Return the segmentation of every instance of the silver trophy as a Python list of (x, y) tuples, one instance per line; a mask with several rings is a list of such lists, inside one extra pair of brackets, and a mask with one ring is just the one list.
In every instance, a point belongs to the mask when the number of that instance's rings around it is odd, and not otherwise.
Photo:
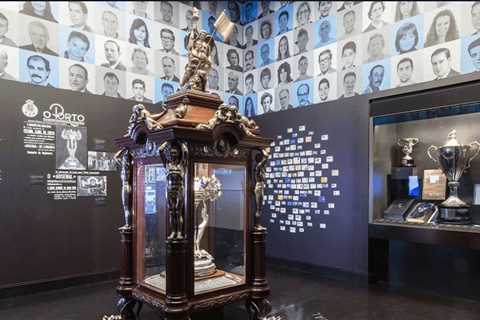
[(208, 210), (209, 206), (208, 205), (220, 197), (222, 193), (221, 189), (222, 186), (219, 180), (213, 175), (209, 177), (203, 176), (195, 178), (194, 187), (195, 211), (201, 210), (200, 214), (202, 221), (196, 226), (194, 244), (194, 256), (195, 260), (194, 265), (194, 271), (195, 277), (207, 277), (216, 273), (216, 267), (212, 255), (200, 247), (200, 243), (206, 230), (209, 217)]
[(460, 145), (456, 138), (456, 130), (452, 130), (448, 135), (447, 143), (442, 147), (430, 146), (427, 150), (427, 154), (433, 161), (437, 162), (448, 180), (449, 193), (449, 197), (440, 204), (440, 214), (438, 220), (441, 223), (468, 224), (472, 221), (469, 212), (469, 205), (458, 197), (458, 190), (459, 182), (465, 170), (470, 167), (470, 163), (478, 154), (480, 150), (480, 142), (474, 141), (467, 145)]
[(402, 151), (404, 155), (402, 159), (401, 160), (401, 165), (404, 167), (414, 167), (414, 161), (411, 155), (412, 155), (413, 151), (413, 147), (420, 142), (418, 138), (407, 137), (409, 138), (400, 138), (397, 140), (397, 144), (401, 147), (402, 147)]

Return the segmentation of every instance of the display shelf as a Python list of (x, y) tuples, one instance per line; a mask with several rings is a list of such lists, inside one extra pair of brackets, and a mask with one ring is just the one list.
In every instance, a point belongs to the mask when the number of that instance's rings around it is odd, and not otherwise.
[(402, 227), (410, 227), (422, 229), (441, 230), (450, 231), (465, 232), (480, 233), (480, 225), (463, 225), (443, 224), (439, 224), (435, 223), (425, 224), (413, 223), (405, 221), (401, 222), (388, 219), (376, 219), (370, 224), (379, 225), (386, 225)]

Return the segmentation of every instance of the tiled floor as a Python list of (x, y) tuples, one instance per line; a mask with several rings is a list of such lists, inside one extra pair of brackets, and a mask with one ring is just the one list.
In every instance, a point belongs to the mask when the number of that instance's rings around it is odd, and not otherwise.
[[(480, 320), (480, 302), (451, 298), (447, 298), (396, 290), (352, 284), (342, 281), (325, 280), (316, 275), (308, 274), (276, 267), (269, 267), (269, 276), (272, 292), (271, 299), (275, 314), (280, 315), (282, 319), (295, 320), (313, 319), (344, 320), (427, 320), (431, 319), (454, 320)], [(0, 319), (17, 320), (92, 320), (101, 319), (102, 315), (114, 313), (114, 306), (116, 299), (114, 287), (116, 283), (109, 282), (99, 284), (56, 291), (4, 300), (0, 300)], [(248, 319), (242, 304), (228, 306), (224, 312), (224, 318), (230, 320)], [(144, 307), (141, 314), (140, 320), (160, 319), (152, 309)]]

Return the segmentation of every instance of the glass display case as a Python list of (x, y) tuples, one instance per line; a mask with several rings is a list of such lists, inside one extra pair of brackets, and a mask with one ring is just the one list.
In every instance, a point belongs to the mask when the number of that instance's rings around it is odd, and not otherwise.
[(234, 106), (223, 105), (216, 96), (198, 91), (183, 90), (170, 96), (163, 113), (152, 115), (142, 104), (134, 107), (126, 135), (115, 142), (121, 149), (118, 155), (122, 170), (122, 194), (125, 225), (121, 228), (123, 259), (118, 291), (120, 298), (118, 306), (125, 319), (135, 319), (133, 308), (139, 302), (144, 302), (160, 310), (166, 319), (190, 319), (190, 315), (221, 309), (225, 304), (242, 299), (246, 300), (251, 319), (264, 319), (272, 309), (267, 299), (270, 291), (265, 274), (265, 247), (266, 229), (260, 224), (265, 182), (265, 168), (271, 140), (260, 136), (255, 122), (238, 114)]
[(371, 117), (371, 156), (370, 181), (370, 223), (464, 231), (480, 232), (480, 219), (478, 207), (480, 203), (480, 157), (476, 157), (480, 150), (480, 132), (477, 127), (480, 120), (480, 103), (467, 103), (463, 104)]

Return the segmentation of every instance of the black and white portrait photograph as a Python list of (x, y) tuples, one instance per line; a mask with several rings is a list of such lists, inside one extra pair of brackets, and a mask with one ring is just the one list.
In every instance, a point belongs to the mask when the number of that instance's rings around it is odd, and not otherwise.
[(259, 24), (256, 22), (247, 25), (243, 28), (244, 32), (243, 43), (243, 48), (246, 48), (254, 46), (258, 43), (258, 37), (259, 39), (258, 32), (258, 28)]
[(251, 95), (246, 95), (243, 100), (244, 102), (243, 106), (240, 111), (242, 115), (249, 118), (253, 117), (257, 115), (257, 95), (255, 94), (249, 94)]
[(338, 57), (339, 71), (351, 70), (361, 66), (362, 62), (362, 48), (361, 35), (351, 38), (338, 42), (337, 51)]
[(369, 63), (363, 65), (362, 68), (362, 93), (367, 94), (379, 92), (390, 88), (390, 63), (389, 59), (382, 59), (384, 60), (379, 60)]
[(315, 74), (322, 77), (337, 71), (338, 67), (337, 58), (338, 60), (337, 47), (337, 43), (333, 43), (327, 46), (322, 47), (313, 51), (314, 63), (314, 70)]
[(155, 71), (154, 64), (155, 64), (154, 57), (154, 50), (147, 48), (143, 48), (133, 45), (127, 43), (127, 51), (125, 57), (126, 66), (128, 72), (144, 75), (153, 76)]
[(276, 72), (275, 71), (276, 85), (279, 86), (287, 86), (291, 83), (292, 83), (294, 79), (293, 76), (293, 68), (292, 63), (293, 65), (294, 59), (292, 58), (286, 60), (278, 62), (275, 64), (275, 68)]
[(242, 72), (237, 71), (233, 70), (225, 69), (225, 73), (226, 85), (225, 92), (231, 94), (239, 95), (243, 95), (243, 77)]
[(20, 9), (19, 13), (44, 20), (49, 22), (58, 23), (59, 9), (58, 2), (50, 1), (25, 1), (20, 4)]
[(53, 56), (58, 56), (58, 24), (43, 20), (29, 17), (23, 17), (20, 25), (19, 36), (19, 47), (22, 49), (28, 50), (39, 53), (46, 54)]
[(175, 82), (180, 82), (179, 68), (178, 61), (178, 56), (173, 55), (169, 54), (156, 54), (155, 57), (156, 73), (158, 78), (162, 80), (174, 81)]
[(95, 65), (73, 61), (65, 59), (60, 59), (60, 88), (83, 93), (91, 94), (95, 94), (95, 83), (96, 79), (95, 70), (96, 70)]
[(282, 34), (281, 36), (275, 38), (275, 60), (277, 61), (281, 61), (289, 58), (293, 56), (294, 55), (293, 40), (293, 32), (289, 32), (289, 33)]
[(263, 91), (258, 94), (257, 113), (258, 115), (266, 113), (273, 112), (277, 111), (276, 105), (274, 100), (275, 96), (275, 92), (274, 88), (269, 90)]
[(258, 30), (259, 36), (259, 42), (270, 39), (273, 37), (273, 20), (271, 16), (270, 16), (258, 21), (257, 24), (259, 27), (259, 32)]
[[(418, 51), (407, 54), (393, 56), (391, 59), (391, 80), (392, 88), (406, 86), (415, 84), (419, 83), (423, 81), (423, 67), (424, 69), (423, 60), (423, 56), (421, 52)], [(431, 68), (431, 65), (427, 65), (426, 68)]]
[(225, 54), (226, 68), (240, 72), (243, 72), (243, 66), (242, 68), (243, 60), (243, 50), (226, 45), (224, 48), (225, 50)]
[(224, 53), (226, 45), (220, 42), (214, 41), (213, 48), (212, 46), (211, 58), (212, 66), (217, 66), (217, 67), (221, 66), (225, 66), (225, 65), (227, 61)]
[(359, 95), (361, 91), (361, 87), (362, 81), (361, 75), (360, 68), (355, 68), (336, 73), (338, 76), (337, 85), (337, 94), (339, 95), (339, 99), (343, 98), (347, 98)]
[(224, 91), (224, 75), (223, 73), (225, 69), (217, 67), (212, 67), (209, 71), (207, 81), (207, 88), (210, 92), (210, 90), (217, 91)]
[(363, 59), (364, 63), (367, 63), (375, 61), (384, 59), (390, 56), (389, 38), (390, 30), (389, 26), (388, 26), (380, 30), (374, 30), (370, 32), (364, 33), (362, 36), (364, 45), (363, 48)]
[(59, 52), (60, 57), (67, 59), (73, 60), (79, 62), (84, 62), (92, 64), (95, 64), (95, 39), (94, 34), (88, 32), (84, 32), (73, 29), (68, 27), (60, 26), (59, 43), (60, 41)]
[(10, 46), (0, 45), (0, 79), (18, 81), (19, 77), (19, 49)]
[(226, 13), (230, 20), (234, 23), (238, 24), (240, 23), (241, 15), (241, 11), (240, 4), (236, 2), (232, 1), (228, 1), (227, 4)]
[[(160, 25), (158, 31), (160, 38), (160, 44), (158, 52), (162, 53), (179, 55), (178, 46), (176, 49), (176, 40), (177, 38), (174, 31), (175, 29), (171, 27), (168, 27), (164, 25)], [(158, 39), (157, 37), (154, 38)]]
[(19, 46), (18, 45), (18, 32), (19, 28), (18, 23), (18, 14), (11, 12), (7, 11), (9, 10), (0, 9), (0, 45), (15, 47)]
[(127, 42), (134, 45), (141, 47), (149, 48), (153, 48), (154, 38), (154, 25), (152, 21), (147, 19), (132, 15), (127, 15), (126, 23), (125, 27), (126, 27), (125, 33), (127, 36)]
[(124, 72), (113, 69), (101, 67), (96, 67), (96, 94), (104, 96), (118, 98), (125, 98), (126, 80), (126, 73)]
[(253, 48), (247, 48), (244, 52), (244, 70), (245, 72), (249, 71), (254, 70), (256, 66), (255, 53), (255, 48), (251, 47)]
[(190, 32), (193, 28), (193, 20), (192, 22), (193, 11), (191, 6), (188, 6), (182, 3), (178, 3), (179, 9), (179, 20), (178, 18), (179, 23), (178, 25), (181, 30), (186, 32)]
[(231, 106), (235, 106), (236, 110), (240, 112), (240, 110), (243, 105), (243, 100), (244, 96), (226, 93), (224, 95), (224, 99), (225, 103)]
[(313, 56), (313, 52), (309, 52), (302, 54), (298, 55), (293, 58), (293, 76), (294, 82), (296, 82), (310, 79), (313, 77), (314, 67)]
[(464, 30), (463, 35), (469, 36), (473, 36), (480, 35), (480, 2), (474, 1), (469, 2), (464, 2), (462, 12), (464, 13), (463, 17), (464, 23)]
[(88, 151), (88, 169), (96, 171), (117, 171), (117, 166), (114, 157), (116, 153), (106, 152), (92, 151)]
[(256, 83), (256, 90), (260, 92), (261, 91), (268, 90), (274, 88), (276, 85), (276, 78), (274, 73), (273, 72), (273, 65), (269, 66), (258, 69)]
[(461, 16), (460, 8), (460, 3), (453, 3), (447, 6), (444, 6), (433, 11), (429, 12), (424, 15), (425, 47), (429, 47), (459, 39), (461, 31), (460, 29), (461, 25), (459, 20)]
[(321, 20), (326, 18), (329, 16), (336, 15), (336, 9), (337, 1), (316, 1), (316, 7), (314, 11), (315, 13), (316, 11), (315, 19), (317, 20)]
[(59, 58), (48, 55), (41, 54), (21, 49), (20, 48), (19, 62), (20, 80), (23, 82), (38, 86), (54, 88), (58, 88), (59, 80)]
[(294, 28), (304, 27), (310, 24), (313, 20), (315, 15), (314, 14), (314, 6), (317, 4), (313, 1), (295, 1), (294, 4), (294, 13), (295, 17), (294, 24)]
[(124, 26), (126, 25), (125, 18), (125, 12), (111, 7), (107, 5), (102, 5), (98, 4), (97, 9), (95, 20), (96, 22), (96, 33), (102, 36), (118, 40), (127, 40), (126, 33), (126, 29)]
[(257, 19), (258, 13), (258, 1), (246, 1), (243, 5), (241, 10), (242, 14), (242, 24), (247, 24)]
[(423, 7), (424, 3), (419, 1), (397, 1), (395, 6), (394, 17), (394, 21), (396, 22), (410, 18), (418, 15), (422, 13), (423, 11)]
[(334, 42), (337, 38), (337, 31), (336, 15), (331, 15), (333, 16), (328, 16), (322, 19), (315, 22), (312, 26), (312, 42), (314, 47), (317, 48), (322, 47), (329, 44)]
[(362, 32), (361, 28), (362, 26), (362, 5), (356, 5), (349, 9), (343, 10), (337, 13), (336, 19), (337, 23), (337, 29), (336, 27), (337, 35), (337, 39), (343, 39), (351, 37), (358, 34)]
[(87, 127), (77, 127), (57, 125), (55, 139), (56, 137), (55, 147), (56, 165), (56, 169), (63, 170), (87, 170)]
[(392, 26), (391, 39), (391, 49), (393, 54), (402, 54), (412, 52), (419, 49), (423, 48), (424, 42), (424, 34), (422, 33), (423, 27), (423, 21), (422, 16), (418, 16), (400, 21)]
[(128, 14), (147, 19), (154, 19), (151, 14), (153, 11), (153, 2), (151, 1), (131, 1), (127, 2), (127, 12)]
[(273, 2), (274, 1), (265, 1), (261, 0), (260, 2), (259, 0), (257, 20), (265, 17), (273, 13), (274, 13)]
[(290, 86), (277, 86), (275, 90), (275, 99), (276, 99), (275, 103), (277, 107), (276, 108), (277, 111), (281, 111), (286, 110), (293, 109), (293, 99), (292, 95), (291, 88)]
[(293, 37), (294, 41), (293, 40), (294, 46), (293, 51), (295, 55), (303, 54), (312, 50), (314, 43), (313, 28), (314, 24), (309, 24), (295, 29)]
[(151, 77), (143, 76), (136, 74), (127, 73), (126, 82), (126, 98), (137, 102), (146, 103), (152, 103), (155, 95), (155, 86), (154, 79)]
[(272, 39), (261, 42), (257, 47), (257, 55), (256, 59), (257, 63), (257, 68), (263, 67), (273, 63), (274, 62), (276, 57), (274, 59), (275, 49), (274, 41), (275, 40)]
[(178, 8), (179, 2), (177, 1), (154, 1), (155, 11), (155, 20), (167, 25), (173, 26), (179, 28), (179, 6)]
[(223, 3), (218, 1), (201, 1), (201, 10), (206, 11), (208, 15), (211, 15), (217, 17), (220, 13), (223, 8)]
[(274, 35), (276, 36), (281, 35), (292, 30), (293, 28), (293, 4), (285, 4), (287, 5), (283, 6), (278, 10), (275, 13)]
[(448, 78), (460, 75), (460, 40), (457, 40), (424, 49), (423, 51), (424, 61), (423, 60), (424, 68), (423, 73), (426, 81)]
[(126, 71), (126, 68), (124, 60), (126, 55), (126, 44), (125, 42), (100, 36), (96, 36), (96, 40), (95, 49), (96, 57), (95, 59), (98, 66), (120, 71)]
[(67, 26), (75, 30), (85, 32), (89, 32), (93, 33), (94, 31), (96, 8), (95, 2), (85, 1), (58, 1), (59, 7), (59, 23), (63, 25)]
[(244, 75), (244, 83), (245, 95), (249, 95), (256, 94), (256, 88), (255, 81), (257, 77), (256, 76), (256, 72), (254, 71), (252, 71), (245, 74)]
[(380, 30), (393, 22), (394, 8), (395, 3), (391, 1), (366, 1), (362, 2), (363, 12), (363, 32), (368, 32), (378, 30)]
[(105, 176), (81, 175), (77, 176), (77, 197), (107, 197), (107, 177)]
[(334, 71), (333, 73), (327, 74), (323, 76), (315, 77), (314, 85), (313, 90), (313, 95), (314, 103), (321, 103), (337, 99), (338, 95), (337, 94), (337, 75)]

